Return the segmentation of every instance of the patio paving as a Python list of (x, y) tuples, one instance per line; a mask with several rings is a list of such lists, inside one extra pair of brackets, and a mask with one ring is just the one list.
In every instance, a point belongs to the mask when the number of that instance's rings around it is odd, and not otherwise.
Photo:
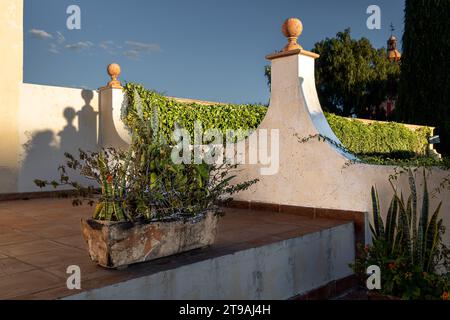
[(149, 262), (131, 266), (124, 270), (109, 270), (98, 266), (90, 260), (81, 234), (80, 219), (89, 217), (94, 209), (88, 206), (72, 207), (70, 200), (64, 199), (37, 199), (25, 201), (8, 201), (0, 202), (0, 299), (56, 299), (76, 294), (81, 291), (67, 289), (66, 284), (67, 277), (66, 270), (69, 265), (79, 265), (82, 273), (82, 291), (105, 286), (203, 260), (296, 237), (345, 224), (347, 221), (318, 218), (314, 219), (299, 215), (275, 212), (227, 208), (225, 217), (220, 221), (217, 241), (213, 246)]

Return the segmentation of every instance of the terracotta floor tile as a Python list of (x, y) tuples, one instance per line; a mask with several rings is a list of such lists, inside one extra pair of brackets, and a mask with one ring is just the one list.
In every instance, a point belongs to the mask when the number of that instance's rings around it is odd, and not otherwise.
[(48, 240), (37, 240), (35, 241), (3, 246), (0, 246), (0, 252), (9, 256), (20, 257), (20, 256), (32, 254), (42, 252), (46, 252), (63, 248), (71, 248)]
[(315, 227), (313, 227), (303, 226), (303, 227), (282, 233), (274, 234), (271, 235), (275, 237), (280, 240), (278, 241), (300, 237), (310, 233), (316, 232), (322, 229)]
[(274, 236), (270, 235), (262, 238), (258, 238), (253, 240), (250, 240), (245, 242), (248, 246), (253, 247), (258, 247), (263, 246), (268, 244), (277, 242), (281, 241), (281, 238)]
[(0, 235), (5, 233), (12, 232), (14, 230), (11, 225), (6, 225), (6, 224), (4, 225), (0, 224)]
[(39, 221), (33, 218), (24, 218), (20, 216), (16, 215), (2, 215), (4, 216), (0, 216), (0, 225), (19, 226), (34, 224), (39, 223)]
[(90, 279), (85, 279), (85, 281), (81, 283), (82, 290), (92, 289), (96, 288), (100, 288), (106, 286), (111, 285), (115, 283), (125, 281), (131, 279), (135, 277), (132, 273), (126, 270), (119, 273), (113, 274), (107, 276)]
[(78, 231), (78, 234), (66, 237), (61, 237), (53, 239), (51, 240), (53, 241), (65, 245), (73, 247), (84, 250), (87, 250), (87, 245), (85, 242), (81, 233), (81, 231)]
[[(57, 225), (49, 226), (48, 223), (45, 227), (43, 226), (40, 228), (34, 228), (27, 230), (31, 233), (37, 236), (44, 238), (50, 239), (59, 238), (80, 234), (81, 230), (81, 228), (72, 227), (65, 225)], [(19, 228), (19, 230), (24, 230), (20, 228)]]
[(32, 254), (22, 255), (18, 257), (19, 260), (31, 265), (41, 268), (45, 268), (51, 266), (58, 265), (63, 266), (66, 268), (71, 265), (79, 265), (88, 262), (89, 258), (87, 252), (84, 250), (79, 250), (81, 249), (67, 247), (62, 249), (61, 248)]
[(4, 276), (0, 277), (0, 299), (10, 299), (26, 293), (30, 294), (48, 289), (65, 284), (65, 280), (59, 278), (46, 272), (38, 270), (33, 270), (31, 271), (24, 272), (16, 274)]
[(0, 236), (0, 246), (10, 245), (12, 244), (16, 244), (38, 240), (38, 237), (32, 234), (30, 234), (18, 231), (13, 231), (11, 232), (5, 233), (1, 233)]
[(35, 267), (18, 260), (14, 258), (2, 258), (4, 259), (0, 259), (0, 276), (11, 275), (35, 269)]
[(348, 221), (342, 220), (332, 220), (320, 218), (316, 218), (318, 219), (311, 219), (307, 221), (302, 222), (302, 224), (306, 225), (315, 226), (323, 228), (329, 228), (348, 223)]
[(42, 291), (31, 293), (27, 292), (14, 297), (14, 300), (53, 300), (58, 299), (78, 293), (78, 291), (70, 290), (67, 289), (66, 285), (63, 285), (53, 288)]
[(122, 275), (115, 274), (111, 274), (103, 277), (90, 279), (81, 280), (81, 290), (68, 290), (65, 284), (61, 285), (45, 290), (33, 293), (23, 294), (19, 295), (14, 298), (29, 300), (52, 300), (56, 297), (61, 298), (76, 294), (86, 290), (97, 288), (105, 286), (110, 285), (119, 281), (123, 281), (133, 277), (130, 275), (126, 277)]
[[(81, 273), (81, 281), (95, 279), (104, 277), (108, 277), (112, 275), (116, 276), (121, 273), (120, 271), (107, 269), (99, 266), (92, 262), (88, 256), (86, 251), (85, 256), (87, 257), (83, 263), (76, 264), (80, 267)], [(66, 272), (68, 266), (62, 265), (57, 265), (46, 268), (46, 272), (47, 271), (59, 277), (63, 278), (67, 278), (69, 276)]]
[[(90, 260), (81, 234), (80, 219), (90, 217), (93, 209), (88, 206), (74, 208), (68, 199), (38, 199), (40, 200), (0, 202), (0, 270), (0, 298), (52, 299), (78, 293), (67, 289), (65, 283), (67, 277), (66, 270), (68, 265), (75, 264), (80, 266), (82, 273), (82, 289), (88, 289), (109, 285), (132, 278), (177, 267), (210, 258), (299, 236), (343, 223), (325, 219), (311, 219), (307, 217), (275, 212), (227, 208), (225, 218), (220, 221), (218, 238), (215, 244), (211, 247), (129, 267), (125, 270), (109, 270), (98, 266)], [(27, 270), (34, 267), (39, 269)]]

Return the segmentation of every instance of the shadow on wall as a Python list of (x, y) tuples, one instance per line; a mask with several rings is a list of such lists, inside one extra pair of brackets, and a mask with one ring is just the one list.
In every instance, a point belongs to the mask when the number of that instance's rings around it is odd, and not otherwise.
[[(30, 134), (28, 140), (23, 146), (24, 151), (21, 169), (20, 192), (39, 191), (41, 190), (34, 185), (34, 179), (44, 179), (50, 181), (59, 179), (58, 167), (65, 162), (64, 153), (70, 153), (78, 157), (78, 150), (93, 151), (98, 150), (97, 120), (98, 114), (91, 105), (91, 101), (94, 95), (92, 91), (88, 90), (83, 90), (81, 94), (85, 102), (84, 106), (77, 112), (74, 108), (69, 106), (64, 109), (62, 116), (65, 118), (66, 124), (60, 132), (56, 133), (51, 130), (36, 131)], [(78, 181), (86, 183), (86, 179), (79, 177)], [(78, 129), (74, 124), (77, 120)]]

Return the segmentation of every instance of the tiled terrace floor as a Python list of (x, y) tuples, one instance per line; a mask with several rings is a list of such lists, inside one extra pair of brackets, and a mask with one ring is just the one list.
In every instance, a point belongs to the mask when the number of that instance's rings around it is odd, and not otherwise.
[(226, 215), (220, 222), (217, 242), (212, 247), (133, 266), (123, 270), (110, 270), (104, 269), (91, 262), (81, 235), (80, 218), (90, 216), (92, 211), (90, 206), (72, 208), (70, 200), (62, 199), (39, 199), (37, 200), (0, 202), (0, 299), (54, 299), (78, 293), (80, 291), (69, 291), (66, 287), (66, 270), (69, 265), (79, 265), (82, 272), (82, 290), (101, 287), (144, 275), (231, 253), (249, 248), (300, 236), (346, 223), (342, 220), (314, 219), (291, 214), (237, 209), (226, 209)]

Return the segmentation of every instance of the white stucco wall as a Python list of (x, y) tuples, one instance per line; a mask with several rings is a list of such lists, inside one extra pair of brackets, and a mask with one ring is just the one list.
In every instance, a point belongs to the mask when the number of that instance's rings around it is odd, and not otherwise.
[(37, 178), (51, 180), (59, 177), (57, 170), (58, 166), (64, 162), (64, 152), (77, 154), (78, 148), (95, 151), (97, 147), (98, 137), (98, 95), (97, 91), (29, 84), (21, 84), (21, 89), (18, 119), (19, 142), (20, 146), (18, 183), (16, 192), (26, 192), (41, 191), (34, 185), (33, 180)]
[[(377, 186), (384, 213), (386, 212), (393, 193), (388, 181), (389, 176), (394, 173), (394, 167), (358, 164), (346, 166), (350, 158), (327, 143), (314, 140), (300, 144), (298, 137), (302, 138), (320, 133), (338, 141), (331, 131), (320, 106), (315, 87), (314, 70), (314, 58), (307, 55), (297, 54), (272, 60), (272, 87), (270, 107), (265, 118), (254, 135), (261, 129), (278, 129), (280, 138), (279, 172), (274, 175), (261, 175), (260, 168), (266, 165), (242, 165), (239, 179), (244, 180), (259, 178), (260, 182), (248, 190), (237, 195), (236, 200), (244, 200), (322, 208), (353, 210), (372, 213), (370, 191), (373, 185)], [(450, 200), (449, 190), (432, 198), (431, 205), (433, 212), (439, 201), (443, 201), (441, 215), (448, 230), (450, 230)], [(449, 173), (438, 169), (433, 169), (428, 178), (429, 190), (435, 189)], [(399, 180), (399, 186), (405, 195), (410, 195), (406, 175)], [(450, 245), (450, 231), (445, 234), (445, 242)], [(249, 141), (252, 137), (248, 138), (245, 152), (249, 154)], [(418, 174), (418, 184), (422, 183), (422, 175)], [(422, 194), (422, 186), (418, 185), (418, 191)]]

